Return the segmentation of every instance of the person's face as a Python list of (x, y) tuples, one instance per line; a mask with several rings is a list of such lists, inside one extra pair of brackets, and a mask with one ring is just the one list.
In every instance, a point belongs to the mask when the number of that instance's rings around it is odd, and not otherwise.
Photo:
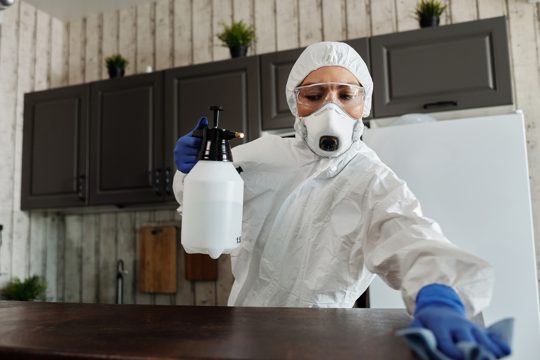
[[(307, 116), (320, 108), (322, 104), (329, 102), (334, 102), (341, 106), (353, 119), (359, 119), (362, 117), (364, 100), (363, 88), (357, 89), (361, 85), (354, 75), (348, 70), (342, 67), (336, 66), (325, 66), (311, 72), (302, 82), (297, 88), (303, 90), (303, 93), (297, 94), (297, 102), (298, 116), (302, 117)], [(356, 85), (349, 88), (338, 84), (347, 84)], [(315, 85), (312, 87), (308, 86), (314, 84), (328, 84), (324, 86)]]

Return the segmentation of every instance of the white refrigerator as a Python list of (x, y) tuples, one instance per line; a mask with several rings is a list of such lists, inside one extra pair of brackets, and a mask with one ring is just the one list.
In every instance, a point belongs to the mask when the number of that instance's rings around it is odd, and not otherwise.
[[(437, 221), (448, 238), (458, 246), (490, 262), (495, 269), (496, 279), (492, 302), (489, 308), (483, 312), (486, 326), (505, 317), (515, 317), (515, 323), (512, 359), (527, 360), (540, 359), (540, 314), (528, 168), (523, 114), (519, 111), (511, 114), (366, 129), (363, 139), (396, 174), (406, 181), (419, 200), (425, 215)], [(377, 278), (370, 287), (370, 307), (375, 308), (404, 308), (403, 302), (399, 292), (391, 289), (381, 279)]]

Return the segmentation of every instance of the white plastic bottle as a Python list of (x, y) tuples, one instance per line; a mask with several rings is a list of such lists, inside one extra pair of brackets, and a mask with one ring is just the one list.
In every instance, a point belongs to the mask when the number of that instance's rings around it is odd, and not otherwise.
[(184, 186), (182, 208), (182, 218), (181, 241), (186, 252), (207, 254), (214, 259), (218, 258), (222, 253), (229, 253), (239, 245), (241, 241), (243, 200), (243, 181), (232, 162), (229, 140), (236, 137), (242, 138), (243, 134), (218, 128), (220, 107), (213, 106), (209, 109), (214, 110), (214, 128), (203, 128), (202, 135), (203, 140), (198, 162), (184, 179)]

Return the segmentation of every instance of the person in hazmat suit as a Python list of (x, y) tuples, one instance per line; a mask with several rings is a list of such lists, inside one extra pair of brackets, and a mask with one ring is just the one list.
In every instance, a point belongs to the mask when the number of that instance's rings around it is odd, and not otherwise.
[[(370, 114), (373, 83), (364, 60), (351, 46), (338, 42), (320, 42), (307, 47), (299, 57), (291, 70), (286, 86), (286, 95), (289, 108), (295, 116), (295, 139), (268, 135), (232, 148), (234, 165), (242, 169), (241, 175), (244, 181), (244, 202), (241, 246), (231, 254), (232, 270), (235, 280), (227, 303), (232, 306), (313, 307), (351, 307), (378, 274), (391, 288), (400, 290), (408, 311), (414, 318), (411, 326), (427, 328), (433, 332), (437, 340), (439, 350), (453, 358), (463, 356), (455, 344), (460, 341), (469, 341), (482, 345), (497, 357), (508, 355), (511, 351), (507, 344), (468, 320), (489, 305), (494, 280), (493, 269), (485, 261), (460, 249), (448, 241), (437, 223), (423, 215), (418, 201), (405, 182), (398, 178), (361, 139), (364, 127), (362, 119)], [(177, 169), (173, 185), (177, 200), (181, 203), (183, 178), (196, 163), (202, 139), (192, 136), (193, 131), (179, 139), (174, 150)], [(193, 130), (206, 126), (208, 121), (203, 116)]]

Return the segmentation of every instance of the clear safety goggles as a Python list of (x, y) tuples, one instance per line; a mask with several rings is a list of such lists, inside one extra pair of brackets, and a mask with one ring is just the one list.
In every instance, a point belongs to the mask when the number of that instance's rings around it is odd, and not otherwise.
[(296, 87), (294, 91), (296, 101), (298, 116), (303, 117), (308, 116), (316, 111), (328, 103), (332, 102), (338, 105), (354, 119), (358, 119), (362, 117), (364, 97), (364, 87), (354, 84), (331, 82), (325, 83), (317, 83), (306, 85)]

